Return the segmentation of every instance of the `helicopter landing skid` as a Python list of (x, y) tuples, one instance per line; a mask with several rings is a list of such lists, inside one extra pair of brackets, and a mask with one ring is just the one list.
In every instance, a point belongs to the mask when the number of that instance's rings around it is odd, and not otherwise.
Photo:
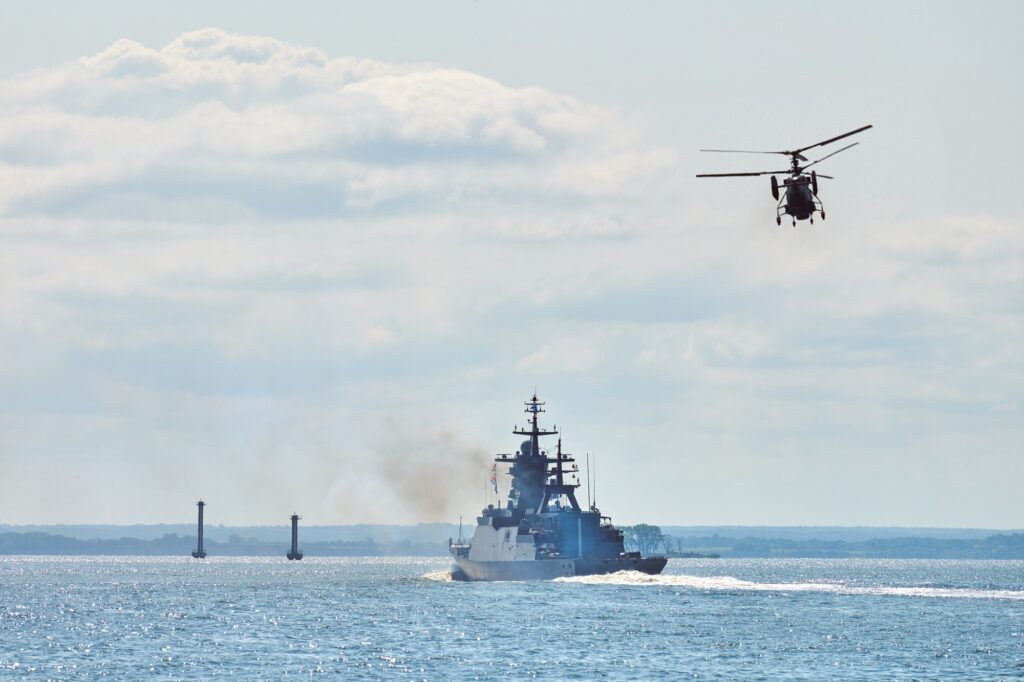
[[(825, 215), (823, 203), (821, 201), (816, 195), (812, 195), (812, 200), (814, 205), (816, 209), (821, 215), (823, 221)], [(814, 211), (812, 211), (809, 220), (811, 225), (813, 225), (814, 221), (813, 219)]]
[[(813, 216), (814, 212), (820, 213), (822, 220), (825, 220), (825, 212), (823, 203), (816, 195), (812, 195), (814, 199), (812, 199), (815, 210), (811, 212), (810, 218), (810, 222), (813, 226)], [(785, 212), (783, 207), (786, 201), (786, 197), (782, 196), (779, 201), (776, 208), (776, 219), (777, 225), (781, 225), (782, 216)], [(796, 227), (796, 221), (794, 217), (793, 222), (793, 226)]]

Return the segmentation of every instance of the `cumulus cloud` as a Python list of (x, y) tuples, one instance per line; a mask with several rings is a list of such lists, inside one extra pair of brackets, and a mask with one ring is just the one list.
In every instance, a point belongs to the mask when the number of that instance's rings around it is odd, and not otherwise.
[[(539, 88), (516, 88), (458, 69), (340, 57), (271, 39), (204, 28), (159, 49), (124, 40), (79, 61), (10, 78), (0, 88), (0, 442), (4, 478), (33, 493), (0, 505), (7, 519), (62, 521), (81, 517), (97, 491), (132, 488), (139, 520), (171, 520), (180, 494), (186, 520), (196, 489), (226, 501), (224, 522), (271, 522), (281, 515), (263, 503), (271, 498), (320, 522), (355, 522), (352, 513), (373, 507), (373, 518), (410, 519), (432, 514), (452, 516), (484, 453), (516, 446), (506, 431), (521, 399), (536, 386), (576, 452), (602, 452), (606, 504), (634, 510), (634, 520), (727, 522), (914, 522), (938, 489), (951, 496), (963, 466), (914, 470), (928, 455), (956, 462), (984, 450), (1012, 472), (1023, 433), (1024, 232), (1007, 218), (967, 215), (884, 217), (870, 204), (830, 207), (828, 223), (793, 230), (775, 228), (769, 205), (747, 202), (746, 188), (684, 183), (681, 157), (629, 116)], [(358, 486), (367, 456), (401, 468), (410, 441), (456, 469), (465, 451), (469, 468), (430, 487), (430, 500), (415, 500), (422, 461), (402, 480), (375, 475), (371, 487)], [(830, 511), (826, 492), (847, 496), (850, 510), (886, 467), (907, 479), (907, 490), (882, 499), (876, 516), (801, 515), (800, 504)], [(931, 523), (972, 522), (965, 504), (961, 522), (934, 508)], [(172, 480), (156, 505), (142, 492)], [(635, 499), (641, 475), (651, 494)], [(665, 473), (651, 482), (646, 467)]]
[(129, 211), (139, 218), (165, 217), (171, 203), (188, 219), (209, 220), (208, 206), (192, 211), (188, 201), (209, 200), (230, 214), (334, 216), (376, 208), (453, 203), (468, 199), (563, 199), (581, 196), (629, 194), (666, 163), (667, 152), (655, 148), (639, 151), (629, 148), (611, 113), (568, 97), (535, 88), (512, 88), (470, 72), (427, 65), (397, 65), (350, 58), (330, 58), (319, 50), (286, 44), (271, 38), (233, 35), (214, 28), (184, 34), (160, 50), (125, 39), (94, 55), (53, 70), (33, 71), (8, 83), (0, 97), (0, 111), (6, 120), (0, 134), (0, 209), (8, 214), (87, 214), (113, 218)]

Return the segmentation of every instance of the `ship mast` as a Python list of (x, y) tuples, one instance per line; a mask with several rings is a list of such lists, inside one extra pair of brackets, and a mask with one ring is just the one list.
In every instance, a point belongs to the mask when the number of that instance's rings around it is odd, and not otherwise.
[(541, 452), (539, 439), (543, 436), (558, 434), (557, 428), (546, 430), (539, 425), (539, 415), (545, 411), (543, 402), (534, 394), (525, 404), (525, 412), (529, 415), (527, 428), (514, 427), (513, 434), (528, 437), (529, 441), (522, 444), (521, 450), (513, 454), (500, 454), (495, 457), (495, 462), (511, 464), (509, 471), (512, 481), (509, 497), (509, 507), (513, 513), (513, 517), (521, 520), (527, 514), (541, 513), (547, 501), (546, 489), (549, 475), (548, 465), (554, 461)]
[(547, 458), (547, 462), (552, 462), (556, 465), (549, 473), (555, 477), (555, 484), (546, 484), (544, 497), (539, 509), (543, 510), (549, 500), (554, 497), (564, 496), (568, 498), (572, 509), (577, 512), (582, 511), (575, 495), (575, 489), (580, 483), (566, 484), (564, 480), (564, 463), (576, 461), (571, 454), (562, 452), (561, 441), (559, 437), (557, 445), (556, 455), (555, 459)]
[[(500, 454), (495, 457), (496, 462), (512, 464), (509, 471), (512, 478), (509, 507), (517, 518), (521, 519), (527, 514), (538, 514), (546, 511), (548, 503), (554, 498), (565, 496), (573, 510), (582, 511), (575, 497), (575, 489), (579, 484), (566, 483), (566, 464), (576, 461), (571, 454), (563, 453), (561, 447), (561, 438), (559, 438), (555, 457), (550, 457), (540, 449), (539, 437), (559, 434), (557, 427), (548, 430), (542, 429), (539, 423), (539, 415), (545, 412), (544, 403), (534, 394), (525, 404), (525, 412), (529, 415), (528, 428), (521, 429), (517, 426), (513, 429), (514, 434), (529, 437), (529, 443), (523, 443), (522, 451), (514, 455)], [(553, 477), (555, 482), (549, 482)]]
[(527, 406), (525, 412), (531, 415), (530, 420), (531, 430), (527, 431), (516, 429), (512, 432), (517, 435), (529, 436), (531, 440), (531, 455), (540, 456), (539, 436), (558, 435), (557, 429), (541, 431), (538, 422), (538, 415), (547, 411), (543, 407), (546, 403), (539, 401), (535, 393), (530, 400), (524, 403)]

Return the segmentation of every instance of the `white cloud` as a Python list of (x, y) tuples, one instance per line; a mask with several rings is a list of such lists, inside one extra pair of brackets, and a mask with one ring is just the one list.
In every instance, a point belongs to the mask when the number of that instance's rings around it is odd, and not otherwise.
[[(386, 440), (351, 431), (395, 417), (398, 430), (423, 435), (435, 451), (454, 441), (416, 420), (443, 413), (445, 429), (503, 449), (518, 401), (536, 385), (558, 424), (567, 421), (574, 450), (604, 452), (609, 500), (629, 498), (640, 465), (658, 467), (660, 492), (629, 503), (639, 521), (918, 522), (914, 510), (958, 484), (941, 470), (921, 472), (897, 498), (878, 501), (886, 516), (827, 516), (826, 491), (875, 485), (867, 472), (906, 471), (927, 455), (952, 459), (983, 450), (1014, 474), (1024, 406), (1024, 232), (1012, 221), (983, 216), (883, 218), (875, 206), (839, 206), (814, 228), (776, 228), (769, 211), (735, 198), (746, 188), (696, 185), (683, 175), (684, 153), (667, 149), (626, 115), (537, 88), (514, 88), (463, 70), (332, 57), (314, 49), (209, 29), (184, 35), (160, 50), (124, 40), (89, 58), (7, 80), (0, 91), (0, 446), (12, 454), (4, 477), (38, 493), (48, 460), (103, 490), (105, 473), (139, 488), (170, 478), (189, 500), (202, 477), (171, 472), (217, 459), (217, 486), (229, 486), (237, 523), (278, 518), (244, 499), (286, 494), (315, 500), (324, 522), (366, 520), (330, 515), (354, 488), (338, 478)], [(78, 516), (89, 495), (2, 506), (7, 519), (20, 509), (57, 521)], [(169, 492), (146, 520), (168, 520), (175, 500)], [(291, 458), (310, 464), (308, 472), (284, 484)], [(382, 479), (363, 501), (395, 500)], [(798, 517), (800, 504), (810, 499), (822, 516)], [(781, 491), (793, 502), (771, 517)], [(958, 523), (932, 508), (932, 523)]]
[[(137, 218), (165, 217), (166, 204), (207, 197), (244, 212), (334, 215), (410, 200), (435, 204), (474, 196), (517, 202), (526, 197), (616, 196), (630, 194), (669, 158), (662, 150), (627, 151), (624, 135), (611, 114), (573, 99), (535, 88), (516, 89), (468, 72), (426, 65), (396, 65), (352, 59), (331, 59), (318, 50), (289, 45), (270, 38), (232, 35), (212, 28), (183, 35), (159, 51), (124, 39), (95, 55), (51, 71), (33, 71), (7, 84), (0, 102), (5, 121), (0, 134), (0, 209), (12, 214), (86, 213), (113, 218), (132, 197), (152, 207)], [(202, 210), (185, 214), (195, 220), (208, 219)]]
[(597, 367), (600, 359), (599, 353), (590, 340), (579, 335), (547, 342), (543, 346), (520, 359), (516, 365), (517, 369), (538, 376), (556, 376), (567, 372), (571, 373), (592, 371)]

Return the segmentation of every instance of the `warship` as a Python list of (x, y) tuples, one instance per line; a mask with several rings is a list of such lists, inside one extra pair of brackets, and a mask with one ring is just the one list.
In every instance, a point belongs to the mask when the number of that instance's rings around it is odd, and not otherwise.
[[(623, 532), (612, 524), (610, 517), (603, 516), (594, 501), (586, 511), (580, 507), (574, 490), (579, 487), (575, 457), (562, 451), (561, 438), (556, 426), (547, 431), (539, 426), (538, 418), (546, 406), (535, 395), (525, 403), (530, 428), (514, 428), (512, 434), (529, 437), (515, 454), (497, 454), (495, 464), (510, 464), (511, 485), (506, 506), (488, 504), (482, 511), (471, 539), (449, 540), (449, 549), (456, 563), (452, 576), (460, 580), (527, 580), (633, 571), (659, 574), (668, 562), (665, 556), (641, 556), (640, 552), (625, 552)], [(554, 456), (540, 449), (540, 437), (559, 435)]]

